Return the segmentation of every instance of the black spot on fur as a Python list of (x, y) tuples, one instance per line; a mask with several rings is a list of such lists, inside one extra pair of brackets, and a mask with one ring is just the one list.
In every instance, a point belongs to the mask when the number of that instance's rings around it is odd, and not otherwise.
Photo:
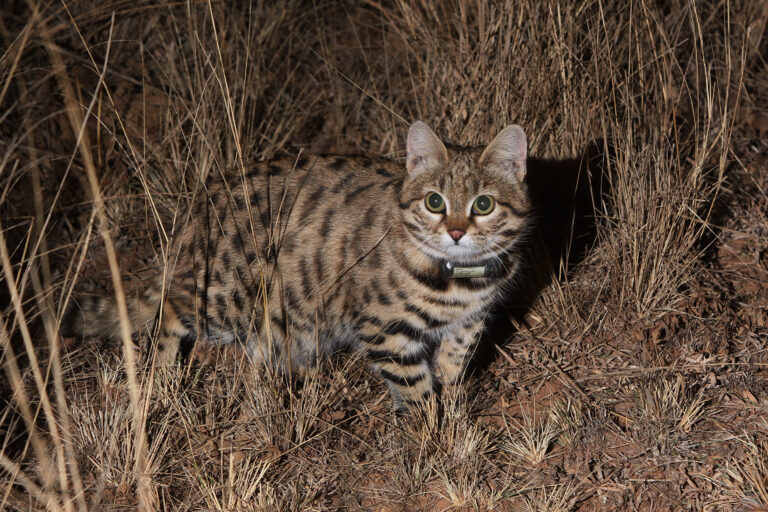
[(227, 304), (226, 295), (221, 293), (216, 296), (215, 301), (216, 301), (216, 305), (220, 312), (220, 315), (223, 319), (224, 315), (225, 317)]
[(271, 229), (271, 216), (269, 211), (265, 209), (264, 211), (260, 212), (260, 219), (263, 227), (267, 229)]
[(282, 241), (280, 248), (281, 251), (285, 251), (285, 253), (289, 254), (293, 252), (296, 248), (297, 240), (295, 236), (294, 237), (290, 237)]
[(320, 186), (309, 195), (305, 201), (302, 212), (300, 218), (300, 224), (304, 224), (307, 219), (315, 210), (316, 205), (323, 196), (326, 190), (326, 186)]
[[(423, 273), (418, 270), (411, 267), (404, 261), (402, 265), (409, 275), (423, 285), (438, 291), (443, 291), (447, 289), (450, 284), (448, 280), (433, 274), (431, 275)], [(464, 280), (455, 280), (458, 281), (466, 281)]]
[(347, 187), (347, 185), (355, 179), (355, 175), (353, 174), (348, 174), (342, 179), (341, 179), (333, 189), (333, 192), (336, 193), (340, 192), (342, 190)]
[(331, 208), (326, 211), (324, 220), (319, 234), (324, 237), (328, 236), (332, 229), (333, 225), (333, 217), (336, 213), (336, 209)]
[(385, 190), (396, 183), (398, 181), (394, 180), (390, 180), (381, 184), (380, 187), (383, 190)]
[(370, 183), (368, 184), (362, 185), (358, 187), (346, 195), (346, 199), (349, 201), (353, 200), (360, 194), (366, 190), (369, 189), (375, 185), (374, 183)]
[(302, 282), (302, 290), (306, 298), (310, 297), (313, 291), (312, 283), (311, 283), (309, 275), (309, 265), (306, 259), (302, 258), (299, 263), (300, 271)]
[(285, 287), (284, 292), (285, 304), (287, 308), (294, 310), (299, 308), (300, 303), (298, 298), (291, 287)]
[(279, 327), (281, 331), (285, 332), (286, 324), (284, 319), (276, 315), (272, 315), (271, 318), (272, 322)]
[(242, 310), (243, 306), (243, 301), (242, 296), (239, 290), (235, 290), (232, 297), (234, 305), (239, 311)]
[(187, 281), (183, 283), (182, 288), (184, 291), (193, 296), (195, 295), (196, 291), (196, 283)]

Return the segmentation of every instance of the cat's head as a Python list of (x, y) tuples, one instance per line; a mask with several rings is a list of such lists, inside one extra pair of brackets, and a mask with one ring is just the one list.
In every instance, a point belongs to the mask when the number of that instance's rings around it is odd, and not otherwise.
[(404, 183), (400, 200), (404, 228), (419, 250), (432, 257), (468, 263), (480, 261), (497, 256), (512, 249), (524, 234), (530, 223), (530, 204), (525, 183), (527, 148), (526, 134), (519, 125), (510, 125), (503, 129), (482, 153), (470, 150), (458, 150), (450, 154), (443, 143), (425, 123), (417, 121), (410, 128), (407, 141), (407, 177)]

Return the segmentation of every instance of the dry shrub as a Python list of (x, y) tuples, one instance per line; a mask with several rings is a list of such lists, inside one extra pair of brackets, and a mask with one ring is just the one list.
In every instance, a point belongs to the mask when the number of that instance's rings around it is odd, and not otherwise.
[(719, 484), (733, 500), (736, 505), (746, 510), (759, 510), (768, 507), (768, 448), (764, 438), (745, 433), (740, 440), (743, 444), (744, 455), (735, 461), (727, 461), (720, 470), (714, 479), (715, 483)]

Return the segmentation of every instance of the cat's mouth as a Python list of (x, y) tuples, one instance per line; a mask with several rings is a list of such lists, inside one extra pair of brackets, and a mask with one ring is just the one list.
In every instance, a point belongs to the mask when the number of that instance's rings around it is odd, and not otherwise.
[(409, 232), (410, 235), (420, 251), (434, 259), (442, 261), (459, 262), (465, 265), (469, 265), (480, 264), (489, 259), (497, 256), (494, 251), (488, 251), (478, 246), (475, 241), (470, 235), (466, 235), (457, 243), (446, 234), (445, 236), (437, 239), (422, 235)]
[(455, 239), (447, 233), (440, 236), (438, 249), (445, 254), (448, 259), (471, 261), (484, 258), (484, 252), (478, 245), (472, 234), (465, 234), (458, 239)]
[(440, 247), (440, 250), (450, 259), (471, 260), (479, 258), (483, 258), (483, 252), (476, 247), (472, 246), (467, 246), (459, 244), (452, 244), (454, 245)]
[(470, 239), (466, 240), (462, 239), (459, 243), (454, 243), (451, 239), (450, 243), (444, 240), (440, 240), (437, 244), (427, 244), (433, 257), (436, 257), (441, 260), (453, 262), (462, 265), (471, 265), (480, 264), (486, 260), (495, 256), (488, 251), (480, 247)]

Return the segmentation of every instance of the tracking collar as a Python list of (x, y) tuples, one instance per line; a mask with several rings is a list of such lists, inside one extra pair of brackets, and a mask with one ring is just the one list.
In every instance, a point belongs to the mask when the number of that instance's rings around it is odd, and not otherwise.
[(482, 261), (475, 264), (467, 265), (460, 263), (454, 263), (447, 260), (442, 260), (439, 266), (440, 276), (445, 279), (480, 278), (495, 278), (502, 277), (503, 273), (503, 266), (497, 257), (489, 260)]

